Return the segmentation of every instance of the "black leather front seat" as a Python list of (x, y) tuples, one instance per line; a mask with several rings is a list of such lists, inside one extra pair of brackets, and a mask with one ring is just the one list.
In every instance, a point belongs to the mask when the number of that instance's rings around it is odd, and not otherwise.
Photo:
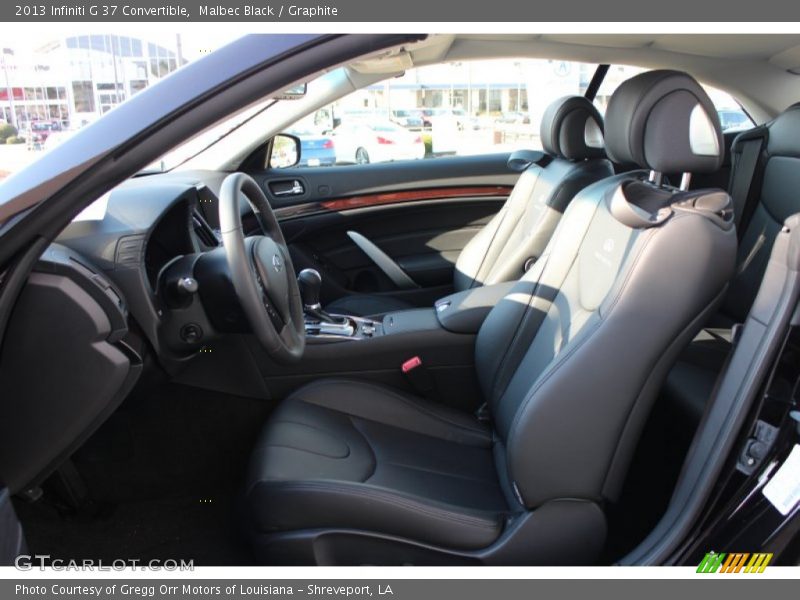
[[(603, 134), (603, 119), (591, 101), (581, 96), (565, 96), (553, 102), (544, 113), (540, 129), (542, 147), (549, 157), (529, 166), (521, 175), (508, 199), (496, 216), (468, 242), (457, 259), (453, 284), (456, 292), (479, 286), (516, 280), (523, 275), (526, 267), (541, 256), (568, 204), (580, 190), (597, 181), (613, 174), (613, 167), (605, 157)], [(364, 316), (411, 308), (411, 304), (384, 294), (347, 295), (326, 305), (327, 312)]]
[[(610, 177), (587, 188), (572, 201), (540, 260), (488, 315), (477, 337), (475, 359), (478, 378), (491, 416), (490, 423), (382, 385), (354, 380), (323, 380), (301, 388), (275, 410), (253, 452), (246, 492), (257, 556), (266, 563), (567, 564), (592, 563), (603, 547), (606, 531), (604, 504), (615, 501), (652, 400), (673, 360), (718, 302), (735, 267), (736, 241), (728, 195), (720, 190), (689, 192), (656, 186), (641, 172)], [(612, 158), (658, 171), (714, 171), (721, 160), (722, 137), (714, 108), (702, 88), (687, 74), (656, 70), (630, 79), (614, 94), (607, 113), (607, 146)]]

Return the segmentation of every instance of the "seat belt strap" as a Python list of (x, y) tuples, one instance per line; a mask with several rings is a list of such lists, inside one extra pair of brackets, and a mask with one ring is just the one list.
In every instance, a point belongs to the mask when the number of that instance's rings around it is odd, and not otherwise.
[[(744, 142), (736, 164), (734, 165), (730, 192), (733, 200), (734, 217), (735, 225), (739, 229), (744, 213), (747, 209), (747, 205), (764, 139), (762, 136)], [(741, 238), (741, 230), (739, 233)]]

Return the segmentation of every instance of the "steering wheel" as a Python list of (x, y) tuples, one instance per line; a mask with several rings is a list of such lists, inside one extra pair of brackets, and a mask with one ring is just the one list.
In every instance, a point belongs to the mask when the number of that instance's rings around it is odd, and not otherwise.
[[(305, 324), (299, 289), (287, 245), (267, 198), (256, 182), (248, 175), (238, 172), (226, 177), (221, 186), (219, 205), (219, 216), (222, 238), (234, 290), (256, 337), (266, 351), (274, 360), (285, 364), (300, 361), (305, 347)], [(242, 224), (240, 205), (241, 196), (249, 202), (260, 222), (263, 235), (245, 237)]]

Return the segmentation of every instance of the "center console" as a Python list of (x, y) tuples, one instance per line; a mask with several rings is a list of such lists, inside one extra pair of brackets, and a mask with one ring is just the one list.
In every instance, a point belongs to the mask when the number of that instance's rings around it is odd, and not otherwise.
[(479, 287), (448, 295), (437, 301), (432, 309), (412, 309), (397, 311), (373, 318), (355, 316), (328, 314), (323, 310), (319, 301), (320, 275), (314, 269), (304, 269), (298, 278), (304, 303), (307, 341), (311, 344), (363, 340), (389, 335), (442, 330), (453, 333), (475, 335), (490, 312), (509, 292), (516, 282), (511, 282)]
[(309, 343), (332, 342), (338, 341), (367, 339), (383, 335), (383, 325), (381, 320), (375, 320), (352, 316), (336, 315), (331, 315), (336, 321), (324, 321), (306, 316), (305, 325), (306, 336)]
[[(435, 387), (437, 401), (468, 411), (474, 411), (483, 401), (474, 366), (476, 335), (486, 317), (495, 305), (504, 302), (511, 284), (487, 286), (453, 294), (440, 299), (432, 307), (401, 310), (370, 318), (357, 316), (329, 314), (322, 309), (319, 301), (320, 277), (315, 273), (301, 273), (299, 281), (305, 312), (306, 346), (303, 359), (295, 364), (279, 364), (270, 357), (252, 335), (228, 336), (214, 345), (214, 361), (192, 361), (197, 369), (187, 373), (189, 378), (236, 379), (230, 385), (239, 385), (239, 379), (230, 374), (240, 373), (245, 367), (255, 369), (260, 389), (256, 392), (259, 397), (284, 398), (304, 384), (330, 377), (372, 381), (418, 394), (405, 368), (408, 363), (420, 364)], [(210, 378), (208, 370), (218, 368), (221, 372)]]
[(298, 284), (302, 298), (305, 317), (305, 329), (307, 340), (310, 344), (367, 339), (383, 335), (383, 329), (382, 320), (376, 320), (354, 316), (330, 314), (323, 309), (319, 297), (322, 281), (320, 274), (315, 269), (303, 269), (298, 276)]

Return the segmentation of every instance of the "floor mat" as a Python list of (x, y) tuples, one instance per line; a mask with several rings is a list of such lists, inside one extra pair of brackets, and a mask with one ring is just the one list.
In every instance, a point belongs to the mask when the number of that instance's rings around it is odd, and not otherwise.
[(206, 498), (187, 497), (158, 499), (124, 504), (101, 509), (101, 514), (89, 518), (78, 516), (63, 517), (43, 507), (18, 503), (17, 510), (24, 525), (30, 552), (65, 560), (91, 558), (108, 564), (117, 559), (135, 559), (144, 563), (156, 559), (162, 561), (168, 559), (191, 561), (197, 566), (244, 565), (254, 564), (248, 544), (239, 534), (233, 504), (230, 498)]
[(81, 515), (63, 516), (53, 507), (59, 503), (46, 492), (43, 500), (33, 504), (17, 501), (16, 506), (31, 552), (64, 559), (173, 559), (194, 560), (196, 565), (253, 565), (249, 546), (240, 534), (239, 520), (242, 512), (236, 504), (254, 441), (273, 405), (262, 400), (239, 397), (168, 383), (139, 387), (73, 457), (73, 463), (84, 479), (96, 508)]

